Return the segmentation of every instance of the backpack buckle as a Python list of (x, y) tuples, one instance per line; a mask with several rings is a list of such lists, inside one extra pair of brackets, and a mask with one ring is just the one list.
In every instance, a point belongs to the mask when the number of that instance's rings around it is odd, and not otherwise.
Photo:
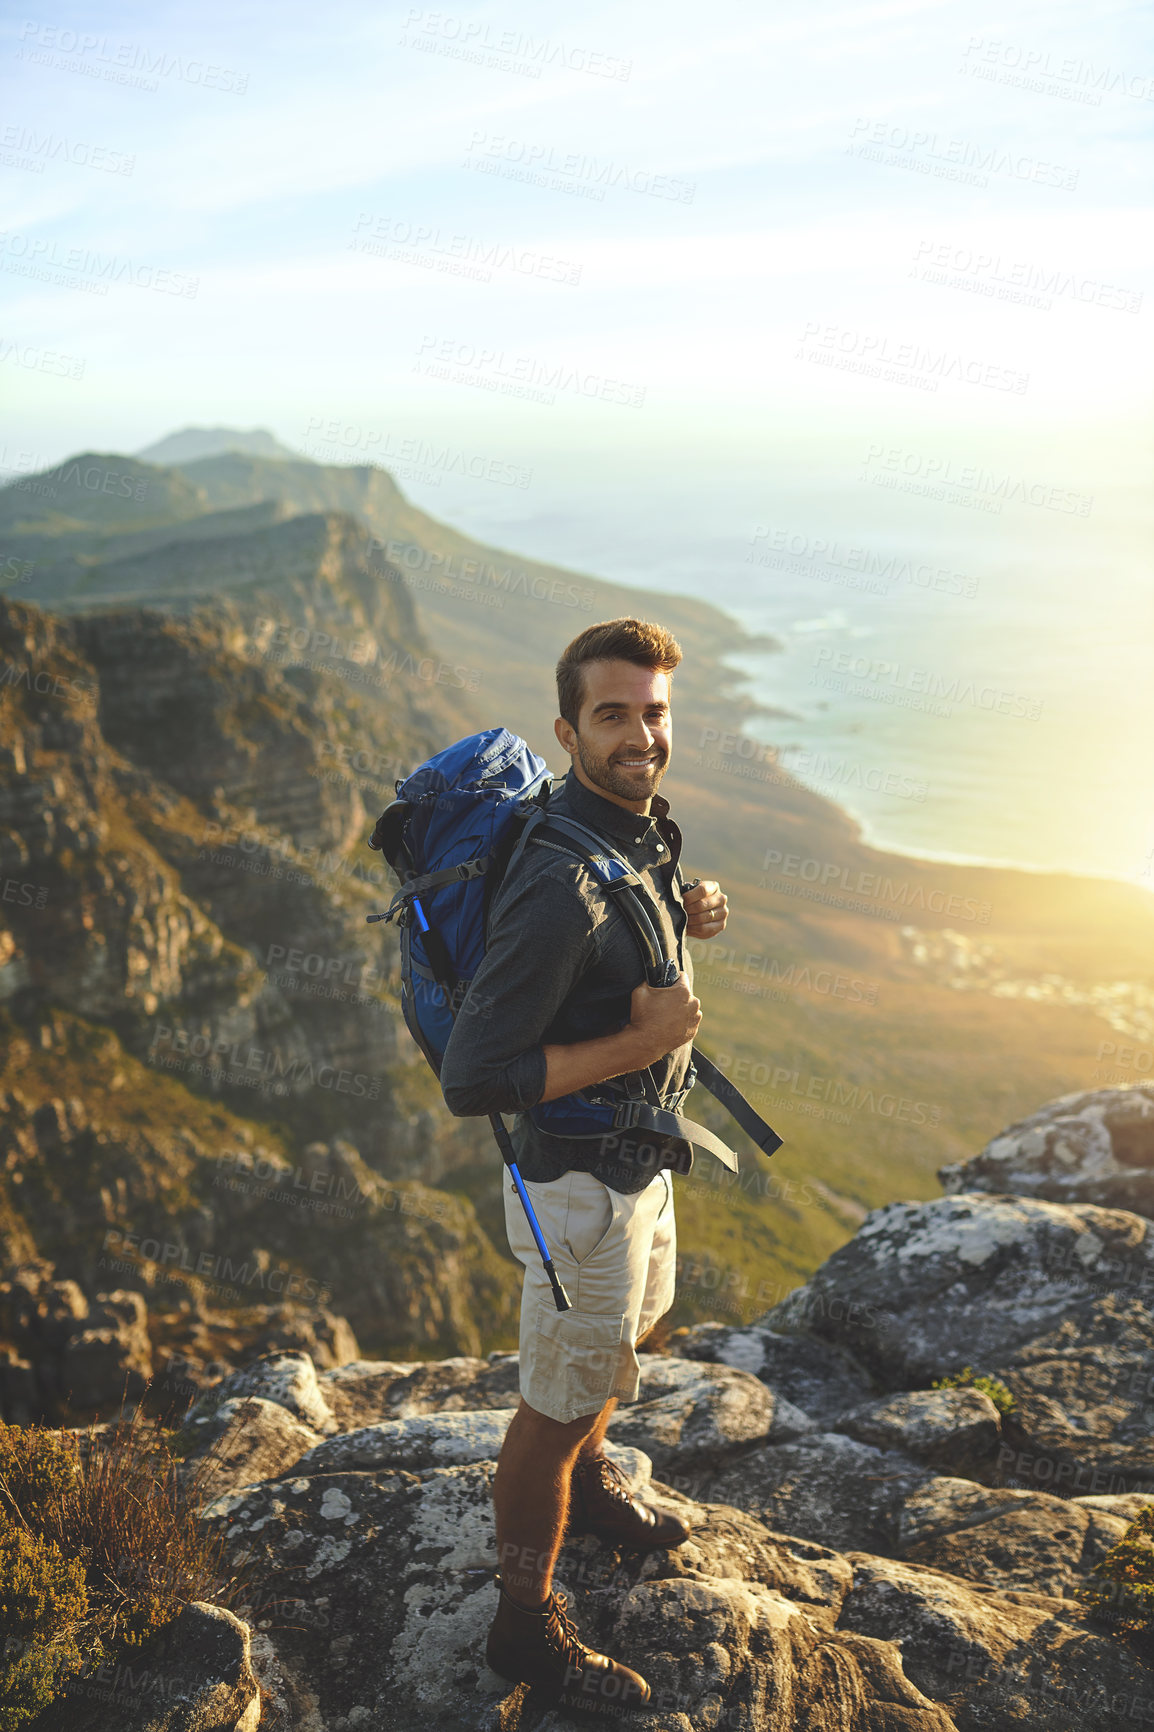
[(459, 863), (455, 868), (455, 873), (458, 880), (466, 882), (483, 875), (487, 867), (488, 856)]
[(639, 1124), (640, 1112), (645, 1103), (637, 1100), (629, 1100), (619, 1104), (616, 1109), (613, 1122), (615, 1129), (633, 1129)]

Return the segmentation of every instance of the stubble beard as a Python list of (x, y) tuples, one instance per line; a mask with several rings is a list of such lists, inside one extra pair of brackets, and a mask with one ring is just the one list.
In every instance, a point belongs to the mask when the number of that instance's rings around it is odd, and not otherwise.
[(660, 747), (653, 748), (662, 754), (653, 767), (644, 773), (626, 771), (618, 767), (610, 760), (595, 756), (577, 734), (577, 754), (582, 768), (592, 783), (619, 798), (632, 801), (646, 800), (656, 792), (668, 765), (668, 754)]

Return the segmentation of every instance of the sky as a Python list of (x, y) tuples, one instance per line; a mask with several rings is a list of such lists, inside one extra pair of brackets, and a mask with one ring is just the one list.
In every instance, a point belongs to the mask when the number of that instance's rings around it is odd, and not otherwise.
[[(748, 571), (748, 553), (778, 534), (874, 540), (981, 576), (984, 600), (957, 627), (993, 639), (1047, 609), (1075, 634), (1101, 614), (1128, 622), (1095, 649), (1094, 690), (1149, 623), (1150, 303), (1154, 19), (1138, 5), (748, 3), (588, 5), (503, 1), (451, 10), (345, 0), (324, 7), (202, 4), (57, 6), (0, 23), (4, 212), (0, 243), (0, 473), (41, 468), (79, 450), (135, 450), (184, 425), (262, 426), (318, 460), (384, 463), (426, 510), (519, 550), (626, 580), (712, 592), (751, 623), (791, 628), (799, 611), (786, 582)], [(1112, 720), (1111, 840), (1072, 863), (1133, 877), (1154, 817), (1154, 781), (1138, 734), (1153, 717), (1134, 698)], [(928, 492), (965, 472), (1003, 476), (1018, 492), (994, 520)], [(1003, 754), (1024, 783), (1043, 773), (1018, 738)], [(1102, 824), (1088, 768), (1077, 822), (1087, 834)], [(1062, 853), (1054, 801), (1040, 861)], [(1073, 712), (1047, 763), (1086, 729)], [(878, 629), (851, 612), (838, 643)], [(1117, 816), (1136, 777), (1141, 817)], [(800, 614), (821, 619), (829, 585)]]
[[(1136, 7), (905, 4), (725, 5), (712, 25), (697, 6), (515, 4), (445, 10), (361, 3), (228, 7), (61, 6), (3, 25), (5, 214), (0, 265), (8, 339), (82, 358), (83, 378), (56, 378), (10, 361), (3, 371), (11, 435), (57, 457), (87, 441), (123, 449), (195, 420), (269, 424), (287, 441), (377, 449), (376, 434), (443, 436), (449, 418), (494, 451), (597, 446), (619, 453), (817, 432), (842, 408), (870, 425), (934, 416), (1002, 432), (1138, 422), (1148, 399), (1150, 348), (1138, 300), (1150, 267), (1150, 123), (1154, 108), (1153, 22)], [(914, 347), (958, 357), (932, 404), (906, 381), (864, 393), (849, 366)], [(1050, 272), (1076, 277), (1047, 311), (1009, 323), (998, 290), (1034, 286)], [(549, 404), (511, 394), (561, 367), (576, 378)]]

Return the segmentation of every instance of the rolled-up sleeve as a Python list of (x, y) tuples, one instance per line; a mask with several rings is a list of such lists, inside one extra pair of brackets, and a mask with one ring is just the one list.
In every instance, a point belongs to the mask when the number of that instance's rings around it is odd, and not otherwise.
[(548, 872), (499, 895), (486, 951), (456, 1020), (444, 1054), (440, 1080), (445, 1102), (455, 1116), (525, 1111), (539, 1101), (547, 1082), (543, 1038), (574, 986), (596, 955), (595, 925), (589, 907), (572, 881)]

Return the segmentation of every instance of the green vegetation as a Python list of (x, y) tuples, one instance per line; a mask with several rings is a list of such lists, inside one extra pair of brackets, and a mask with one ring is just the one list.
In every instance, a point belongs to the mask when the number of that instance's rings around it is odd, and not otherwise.
[(192, 1600), (229, 1601), (239, 1584), (222, 1579), (222, 1539), (210, 1536), (200, 1522), (203, 1477), (182, 1478), (166, 1432), (137, 1413), (104, 1429), (80, 1434), (0, 1425), (0, 1732), (14, 1732), (50, 1701), (72, 1675), (141, 1644)]
[(1077, 1589), (1077, 1596), (1094, 1616), (1109, 1624), (1119, 1632), (1148, 1632), (1154, 1617), (1154, 1504), (1143, 1509), (1127, 1529), (1123, 1537), (1100, 1561)]
[(984, 1374), (977, 1374), (971, 1366), (966, 1366), (960, 1372), (935, 1380), (931, 1386), (934, 1390), (972, 1387), (988, 1397), (1003, 1417), (1015, 1409), (1015, 1400), (1008, 1388), (999, 1380)]
[(88, 1606), (82, 1561), (66, 1558), (54, 1543), (42, 1539), (21, 1527), (0, 1524), (0, 1732), (14, 1732), (52, 1700), (62, 1681), (80, 1667), (81, 1654), (72, 1634), (85, 1618)]

